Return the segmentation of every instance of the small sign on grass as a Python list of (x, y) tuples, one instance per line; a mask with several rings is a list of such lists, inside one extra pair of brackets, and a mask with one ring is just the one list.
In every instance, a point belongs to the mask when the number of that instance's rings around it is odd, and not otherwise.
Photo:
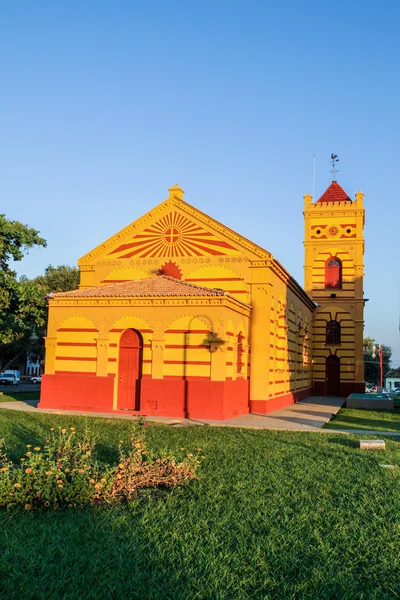
[(360, 440), (360, 449), (369, 450), (385, 450), (385, 441), (383, 440)]

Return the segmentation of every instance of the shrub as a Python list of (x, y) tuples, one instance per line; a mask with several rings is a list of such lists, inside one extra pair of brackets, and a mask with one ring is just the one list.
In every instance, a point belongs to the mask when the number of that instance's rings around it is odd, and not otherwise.
[(96, 459), (95, 450), (96, 442), (93, 433), (89, 431), (87, 424), (81, 436), (77, 435), (74, 427), (51, 429), (48, 438), (43, 446), (35, 446), (27, 445), (25, 456), (21, 457), (19, 464), (14, 464), (7, 456), (4, 439), (0, 440), (0, 507), (12, 505), (23, 505), (27, 510), (37, 507), (70, 507), (86, 504), (108, 504), (132, 500), (137, 496), (140, 489), (162, 486), (176, 486), (195, 478), (196, 470), (201, 460), (199, 448), (195, 454), (187, 453), (180, 458), (148, 450), (143, 420), (139, 418), (134, 425), (127, 441), (120, 440), (118, 464), (113, 465), (101, 464)]

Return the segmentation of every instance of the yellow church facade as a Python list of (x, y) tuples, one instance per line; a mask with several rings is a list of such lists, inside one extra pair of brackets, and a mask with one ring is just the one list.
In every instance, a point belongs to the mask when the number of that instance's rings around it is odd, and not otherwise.
[(335, 181), (315, 204), (310, 196), (305, 196), (305, 285), (303, 289), (270, 253), (185, 202), (182, 189), (177, 185), (169, 189), (169, 198), (80, 259), (80, 285), (78, 290), (50, 295), (45, 371), (42, 382), (40, 407), (195, 418), (226, 419), (250, 412), (264, 414), (313, 395), (343, 395), (364, 389), (362, 357), (364, 216), (361, 192), (352, 202)]

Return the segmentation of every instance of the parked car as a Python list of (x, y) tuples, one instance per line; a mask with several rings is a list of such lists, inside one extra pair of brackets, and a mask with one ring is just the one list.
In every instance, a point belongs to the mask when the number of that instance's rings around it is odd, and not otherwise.
[(15, 375), (18, 385), (20, 382), (20, 371), (18, 370), (4, 370), (3, 374), (10, 374)]
[(18, 386), (19, 384), (18, 378), (17, 378), (15, 374), (9, 373), (0, 373), (0, 384), (3, 385), (10, 385), (10, 386), (14, 385)]
[(30, 382), (35, 384), (37, 383), (41, 383), (42, 377), (40, 374), (39, 376), (35, 376), (31, 377)]

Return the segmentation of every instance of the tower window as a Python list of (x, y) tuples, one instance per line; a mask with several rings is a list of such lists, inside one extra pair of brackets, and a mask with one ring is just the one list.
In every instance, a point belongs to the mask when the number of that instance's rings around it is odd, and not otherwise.
[(340, 260), (336, 257), (332, 257), (327, 260), (325, 268), (325, 289), (342, 289), (342, 264)]
[(339, 345), (341, 342), (341, 327), (339, 322), (335, 320), (331, 320), (333, 321), (328, 322), (326, 326), (326, 344), (335, 345)]

